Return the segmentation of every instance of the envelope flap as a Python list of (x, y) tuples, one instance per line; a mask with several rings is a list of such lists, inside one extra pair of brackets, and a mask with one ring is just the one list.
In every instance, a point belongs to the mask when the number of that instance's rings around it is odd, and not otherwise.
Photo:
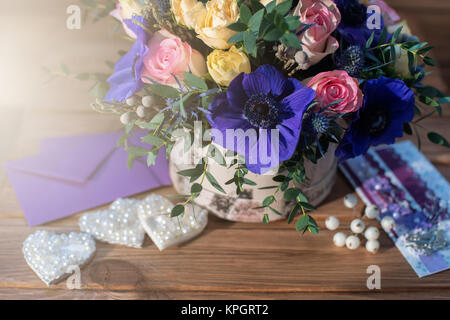
[(89, 179), (115, 149), (117, 141), (122, 133), (117, 132), (115, 133), (99, 134), (78, 136), (62, 137), (44, 139), (41, 144), (41, 151), (39, 155), (29, 157), (8, 163), (8, 167), (18, 170), (43, 176), (79, 183), (84, 183)]

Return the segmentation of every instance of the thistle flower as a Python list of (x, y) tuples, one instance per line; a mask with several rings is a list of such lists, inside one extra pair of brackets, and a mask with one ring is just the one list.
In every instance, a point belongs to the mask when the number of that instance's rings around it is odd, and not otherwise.
[(346, 71), (349, 75), (353, 77), (357, 77), (363, 69), (365, 65), (365, 56), (364, 52), (362, 48), (356, 45), (352, 45), (345, 49), (341, 54), (336, 56), (336, 64), (338, 68)]

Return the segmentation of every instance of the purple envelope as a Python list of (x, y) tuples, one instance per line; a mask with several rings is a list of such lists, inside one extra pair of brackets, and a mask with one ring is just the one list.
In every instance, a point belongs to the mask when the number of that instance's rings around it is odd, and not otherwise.
[(29, 225), (33, 226), (51, 221), (109, 203), (120, 197), (126, 197), (152, 189), (173, 184), (169, 176), (168, 163), (165, 156), (165, 150), (161, 150), (156, 160), (156, 165), (149, 168), (144, 162), (135, 161), (132, 169), (127, 169), (127, 162), (128, 154), (123, 150), (116, 147), (119, 138), (123, 132), (98, 134), (68, 137), (49, 138), (42, 141), (40, 154), (9, 162), (5, 164), (5, 168), (15, 191)]

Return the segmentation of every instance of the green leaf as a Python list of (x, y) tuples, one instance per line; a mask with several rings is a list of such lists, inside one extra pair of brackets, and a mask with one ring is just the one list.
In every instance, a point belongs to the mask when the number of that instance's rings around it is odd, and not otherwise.
[(306, 202), (300, 202), (301, 208), (302, 206), (304, 210), (305, 209), (311, 211), (316, 210), (316, 208), (310, 204)]
[(290, 224), (293, 220), (297, 214), (300, 208), (300, 205), (297, 203), (294, 208), (293, 208), (289, 214), (288, 219), (288, 224)]
[(248, 31), (244, 33), (244, 45), (245, 49), (248, 53), (254, 57), (256, 57), (257, 51), (256, 41), (257, 39), (255, 35), (251, 32)]
[(207, 172), (206, 171), (206, 176), (207, 180), (211, 183), (211, 185), (219, 191), (226, 194), (226, 192), (224, 190), (219, 184), (216, 179), (215, 179), (211, 173)]
[(295, 200), (300, 193), (300, 190), (297, 188), (289, 188), (291, 189), (287, 189), (284, 193), (284, 199), (288, 201), (290, 201)]
[(191, 187), (191, 193), (196, 194), (196, 193), (200, 193), (202, 190), (203, 189), (201, 184), (197, 183), (194, 183)]
[(292, 0), (288, 0), (290, 1), (284, 1), (279, 4), (275, 7), (275, 10), (279, 15), (284, 16), (291, 10), (292, 4)]
[(191, 168), (193, 169), (188, 169), (179, 171), (176, 173), (182, 176), (192, 177), (193, 176), (201, 175), (203, 172), (204, 171), (200, 168)]
[(281, 31), (277, 29), (272, 29), (265, 35), (264, 35), (263, 39), (266, 41), (271, 42), (278, 41), (280, 38), (284, 33)]
[(192, 74), (193, 73), (184, 72), (184, 83), (190, 87), (200, 89), (206, 91), (208, 90), (208, 87), (206, 83), (203, 79)]
[(246, 32), (241, 32), (239, 33), (238, 33), (229, 38), (228, 43), (235, 43), (242, 42), (244, 39), (244, 33)]
[(436, 62), (430, 57), (427, 56), (423, 58), (423, 62), (428, 65), (431, 66), (436, 66)]
[(296, 230), (299, 231), (300, 231), (306, 228), (309, 224), (309, 215), (303, 215), (297, 220), (296, 225)]
[(172, 210), (170, 216), (172, 217), (176, 217), (182, 214), (183, 214), (185, 209), (183, 205), (176, 205)]
[(265, 9), (261, 9), (252, 16), (248, 23), (248, 25), (250, 29), (250, 31), (257, 35), (259, 32), (262, 21), (265, 11)]
[(248, 24), (250, 19), (251, 19), (252, 15), (252, 14), (249, 8), (244, 4), (243, 3), (240, 7), (240, 13), (239, 11), (240, 17), (239, 21), (245, 24)]
[(268, 207), (269, 206), (275, 201), (275, 197), (272, 195), (271, 195), (267, 197), (263, 200), (262, 204), (264, 207)]
[(150, 152), (147, 157), (147, 166), (149, 166), (149, 167), (155, 164), (156, 156), (157, 158), (157, 153)]
[(391, 39), (391, 44), (394, 44), (398, 38), (398, 37), (400, 34), (403, 28), (403, 26), (401, 26), (397, 28), (393, 35)]
[(160, 84), (149, 84), (148, 87), (152, 93), (152, 94), (167, 98), (172, 98), (174, 99), (179, 97), (180, 93), (175, 88), (168, 86)]
[(240, 22), (236, 22), (227, 26), (227, 28), (237, 32), (247, 31), (248, 27), (245, 23)]
[(269, 216), (266, 214), (264, 214), (263, 219), (263, 221), (261, 221), (265, 224), (268, 224), (269, 222)]
[(246, 178), (243, 178), (243, 184), (252, 185), (250, 186), (255, 186), (258, 184), (256, 183), (255, 182), (250, 180)]
[(429, 132), (427, 135), (428, 139), (433, 143), (439, 145), (446, 146), (444, 147), (450, 148), (450, 145), (446, 139), (439, 134), (435, 132)]
[(366, 49), (370, 48), (373, 42), (375, 34), (375, 31), (373, 31), (371, 35), (368, 39), (366, 43)]
[(441, 104), (450, 103), (450, 97), (441, 97), (443, 98), (439, 98), (437, 101), (437, 103)]
[(285, 46), (297, 49), (302, 49), (302, 47), (300, 41), (297, 36), (293, 33), (286, 33), (282, 36), (281, 41)]
[(282, 214), (278, 211), (275, 209), (271, 207), (269, 207), (270, 210), (276, 214), (280, 216), (282, 216)]
[(143, 137), (142, 136), (141, 141), (149, 144), (151, 144), (150, 145), (158, 147), (164, 144), (164, 140), (158, 137), (151, 134), (148, 135)]
[(146, 149), (141, 147), (135, 146), (128, 146), (126, 150), (129, 153), (134, 157), (139, 158), (147, 155), (149, 151)]
[(288, 26), (290, 31), (295, 31), (302, 26), (302, 22), (300, 21), (299, 17), (295, 16), (287, 16), (285, 19), (286, 22)]

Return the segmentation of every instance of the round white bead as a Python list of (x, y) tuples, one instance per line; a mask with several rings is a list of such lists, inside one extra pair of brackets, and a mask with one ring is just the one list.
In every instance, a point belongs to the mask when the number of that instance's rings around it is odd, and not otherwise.
[(365, 216), (369, 219), (375, 219), (379, 214), (379, 210), (376, 206), (372, 205), (370, 205), (365, 208)]
[(326, 228), (329, 230), (336, 230), (339, 226), (339, 219), (333, 216), (330, 216), (326, 219), (325, 224)]
[(385, 216), (387, 217), (382, 218), (381, 223), (382, 228), (386, 231), (388, 231), (390, 230), (394, 227), (395, 223), (394, 219), (390, 216)]
[(350, 228), (352, 232), (358, 234), (363, 232), (365, 227), (364, 222), (360, 219), (354, 219), (351, 223)]
[(147, 108), (152, 106), (154, 102), (154, 98), (151, 96), (144, 96), (141, 101), (143, 106)]
[(367, 241), (365, 246), (367, 251), (372, 253), (374, 254), (378, 252), (380, 245), (380, 244), (378, 240), (371, 240)]
[(353, 250), (357, 249), (360, 245), (360, 239), (355, 235), (351, 235), (347, 237), (345, 242), (346, 246), (348, 249)]
[(136, 110), (136, 113), (138, 117), (143, 118), (145, 117), (145, 110), (144, 106), (138, 106)]
[(353, 208), (357, 206), (358, 200), (356, 196), (352, 194), (349, 194), (344, 197), (344, 205), (348, 208)]
[(131, 116), (130, 112), (125, 112), (127, 113), (124, 113), (120, 116), (120, 120), (122, 124), (126, 125), (130, 122), (131, 118)]
[(364, 233), (365, 238), (370, 241), (371, 240), (376, 240), (378, 239), (380, 234), (378, 228), (371, 226), (372, 227), (368, 227)]
[(136, 103), (137, 102), (135, 97), (133, 96), (131, 97), (126, 100), (126, 104), (129, 106), (134, 106)]
[(341, 247), (345, 246), (346, 242), (346, 235), (342, 232), (337, 232), (333, 237), (333, 241), (336, 246)]

